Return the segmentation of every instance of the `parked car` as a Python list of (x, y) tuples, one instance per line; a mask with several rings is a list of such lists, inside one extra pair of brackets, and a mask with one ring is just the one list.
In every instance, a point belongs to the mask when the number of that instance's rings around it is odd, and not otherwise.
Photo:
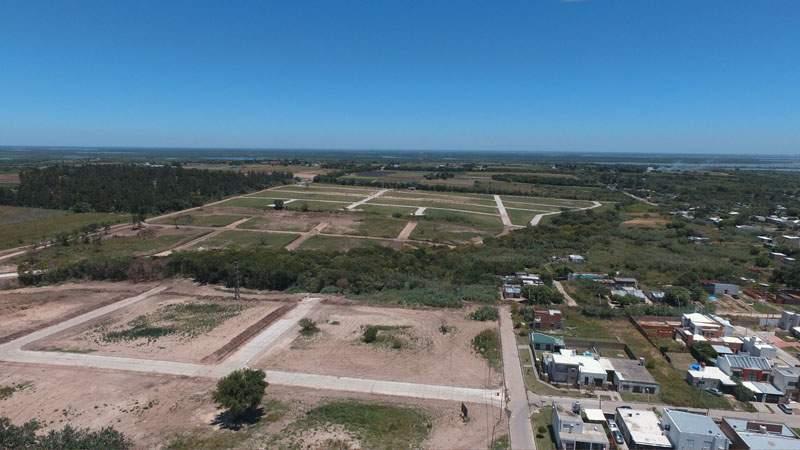
[(608, 419), (607, 422), (609, 429), (609, 430), (614, 431), (619, 429), (614, 419)]
[(612, 432), (612, 435), (616, 443), (621, 445), (622, 444), (624, 443), (624, 440), (622, 435), (620, 431), (618, 430), (616, 430)]
[(704, 390), (711, 394), (719, 397), (723, 395), (723, 394), (719, 389), (715, 388), (708, 388)]
[(789, 414), (793, 414), (793, 406), (791, 403), (787, 404), (781, 403), (777, 405), (784, 413)]

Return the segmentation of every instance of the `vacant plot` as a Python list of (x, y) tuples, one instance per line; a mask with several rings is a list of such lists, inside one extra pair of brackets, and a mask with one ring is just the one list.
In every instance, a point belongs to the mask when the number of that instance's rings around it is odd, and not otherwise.
[(151, 228), (141, 231), (120, 231), (109, 237), (90, 243), (74, 242), (69, 245), (56, 245), (27, 254), (16, 258), (17, 262), (32, 259), (50, 267), (65, 263), (75, 262), (85, 258), (102, 256), (107, 257), (139, 256), (152, 255), (189, 241), (208, 231), (184, 229), (176, 229), (169, 227), (158, 228)]
[[(286, 342), (256, 362), (256, 367), (375, 379), (475, 387), (496, 387), (500, 382), (500, 374), (472, 349), (471, 339), (495, 323), (473, 321), (465, 318), (469, 311), (417, 310), (349, 305), (322, 304), (313, 312), (311, 318), (317, 322), (321, 331), (310, 337), (297, 334), (291, 342)], [(375, 340), (364, 339), (368, 327), (379, 327)]]
[(411, 235), (411, 239), (428, 240), (436, 242), (461, 243), (473, 241), (477, 238), (492, 236), (498, 234), (504, 229), (499, 216), (488, 216), (437, 210), (426, 210), (424, 217), (420, 217), (417, 226)]
[(155, 223), (199, 226), (218, 227), (224, 227), (249, 216), (243, 215), (219, 214), (192, 213), (191, 214), (179, 215), (153, 221)]
[(662, 228), (669, 223), (669, 219), (662, 216), (645, 213), (643, 214), (628, 214), (631, 218), (622, 223), (624, 226), (646, 228)]
[(239, 225), (240, 229), (271, 230), (304, 232), (310, 230), (320, 223), (325, 222), (330, 223), (340, 221), (353, 222), (352, 218), (344, 213), (299, 212), (283, 210), (278, 211), (270, 210)]
[[(302, 389), (270, 385), (262, 405), (266, 413), (257, 424), (238, 431), (222, 429), (213, 424), (220, 411), (210, 398), (216, 382), (212, 379), (176, 377), (116, 371), (102, 371), (78, 368), (50, 367), (0, 363), (0, 386), (26, 386), (0, 402), (4, 414), (17, 424), (33, 419), (41, 420), (46, 430), (61, 427), (68, 423), (74, 426), (98, 428), (110, 424), (132, 439), (136, 448), (208, 449), (231, 448), (298, 448), (287, 445), (292, 441), (305, 448), (335, 448), (329, 438), (344, 436), (361, 448), (398, 448), (388, 445), (399, 433), (416, 432), (419, 417), (425, 417), (426, 431), (419, 448), (487, 449), (494, 429), (497, 435), (507, 432), (507, 423), (500, 409), (468, 404), (471, 421), (462, 423), (459, 403), (350, 394), (332, 391)], [(365, 440), (378, 438), (385, 432), (388, 440)], [(86, 389), (87, 380), (92, 380), (92, 389)], [(343, 434), (331, 434), (334, 429)], [(391, 425), (397, 420), (398, 429)]]
[(150, 284), (109, 283), (88, 282), (79, 284), (69, 284), (36, 288), (26, 288), (0, 292), (0, 343), (78, 315), (112, 302), (135, 295), (150, 288)]
[(414, 206), (381, 206), (368, 203), (360, 206), (357, 208), (360, 210), (367, 213), (373, 213), (388, 217), (400, 217), (413, 215), (412, 214), (419, 208)]
[(192, 249), (202, 250), (203, 249), (213, 249), (233, 247), (246, 248), (266, 248), (270, 249), (283, 248), (298, 237), (300, 234), (286, 233), (271, 233), (231, 230), (220, 233), (196, 244)]
[[(361, 213), (356, 216), (356, 230), (344, 234), (351, 234), (375, 237), (396, 238), (409, 221), (406, 217), (401, 219), (390, 217), (383, 217), (379, 214), (365, 213)], [(326, 228), (325, 232), (333, 232)]]
[(280, 301), (244, 300), (236, 301), (229, 298), (193, 296), (182, 294), (160, 294), (108, 315), (30, 344), (28, 349), (77, 352), (89, 352), (101, 355), (122, 356), (183, 362), (199, 362), (232, 339), (242, 331), (282, 305)]
[(71, 213), (66, 211), (6, 206), (0, 206), (0, 249), (14, 247), (37, 242), (55, 237), (58, 233), (69, 233), (78, 231), (83, 227), (90, 224), (110, 224), (124, 222), (130, 218), (126, 215), (101, 213)]
[[(228, 200), (215, 206), (223, 207), (242, 208), (254, 209), (257, 210), (272, 209), (273, 198), (264, 196), (264, 197), (258, 196), (260, 197), (244, 197)], [(282, 200), (285, 200), (289, 198), (275, 197)]]
[(290, 191), (306, 192), (315, 193), (313, 192), (328, 193), (357, 194), (367, 196), (379, 191), (375, 188), (349, 186), (349, 187), (337, 185), (312, 183), (304, 186), (296, 185), (287, 185), (271, 189), (270, 191), (281, 191), (285, 190)]
[(369, 239), (351, 238), (347, 238), (332, 236), (313, 236), (302, 244), (300, 248), (302, 250), (331, 251), (348, 251), (357, 248), (368, 248), (380, 246), (389, 247), (397, 245), (390, 241), (384, 241)]
[(366, 195), (355, 193), (342, 193), (312, 192), (281, 190), (281, 191), (268, 193), (271, 195), (264, 195), (245, 197), (246, 198), (273, 198), (278, 196), (282, 198), (305, 200), (334, 201), (353, 203), (366, 197)]

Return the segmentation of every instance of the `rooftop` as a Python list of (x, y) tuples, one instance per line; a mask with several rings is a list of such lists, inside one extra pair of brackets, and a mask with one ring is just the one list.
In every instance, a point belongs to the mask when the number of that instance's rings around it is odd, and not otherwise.
[(737, 434), (742, 441), (752, 450), (800, 450), (800, 440), (786, 425), (775, 423), (749, 421), (742, 419), (725, 417), (723, 421), (727, 423)]
[(718, 358), (727, 360), (731, 368), (744, 369), (748, 369), (771, 370), (771, 363), (764, 357), (759, 357), (735, 355), (723, 355)]
[(596, 409), (584, 408), (583, 412), (586, 418), (586, 421), (591, 422), (605, 422), (605, 416), (602, 409)]
[(579, 366), (579, 372), (582, 373), (606, 375), (606, 369), (602, 363), (592, 355), (578, 355), (572, 350), (561, 349), (561, 352), (552, 354), (553, 362), (557, 364), (572, 365)]
[(730, 377), (717, 367), (708, 366), (699, 370), (695, 370), (689, 369), (688, 373), (694, 378), (719, 380), (723, 385), (729, 386), (733, 386), (736, 384)]
[(672, 448), (672, 444), (664, 434), (660, 426), (660, 421), (657, 415), (653, 411), (645, 410), (623, 409), (617, 408), (617, 415), (624, 424), (630, 435), (633, 442), (638, 445), (654, 447)]
[(714, 421), (709, 416), (665, 408), (665, 413), (671, 420), (674, 425), (680, 432), (705, 435), (722, 435), (723, 433)]
[(770, 383), (764, 382), (755, 382), (745, 381), (741, 384), (752, 392), (757, 394), (776, 395), (783, 395), (783, 392), (778, 389)]
[(563, 428), (558, 431), (560, 439), (569, 441), (586, 442), (608, 445), (608, 441), (604, 429), (601, 425), (593, 423), (584, 423), (581, 417), (567, 410), (556, 408), (556, 413), (559, 419), (563, 423), (580, 424), (583, 426), (576, 426), (573, 431)]
[(780, 366), (782, 367), (773, 367), (773, 371), (781, 374), (786, 377), (800, 377), (800, 368), (796, 367)]
[(633, 360), (621, 358), (608, 358), (621, 380), (656, 384), (656, 381), (646, 368), (645, 366), (640, 364), (638, 360)]

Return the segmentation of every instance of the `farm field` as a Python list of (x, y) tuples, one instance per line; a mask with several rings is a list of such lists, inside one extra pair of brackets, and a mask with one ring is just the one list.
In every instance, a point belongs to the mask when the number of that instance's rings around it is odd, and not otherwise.
[[(321, 304), (310, 317), (318, 323), (320, 331), (311, 337), (295, 334), (280, 346), (255, 363), (257, 367), (263, 368), (398, 381), (478, 387), (497, 387), (501, 381), (501, 375), (471, 348), (471, 340), (483, 330), (497, 327), (497, 322), (480, 322), (467, 319), (467, 310), (418, 310), (351, 305)], [(368, 326), (380, 326), (376, 341), (371, 343), (364, 342), (363, 335)], [(440, 329), (443, 324), (449, 329), (445, 334)]]
[(112, 224), (128, 221), (130, 216), (121, 214), (93, 213), (72, 213), (67, 211), (7, 206), (0, 206), (0, 249), (10, 248), (33, 243), (52, 238), (57, 234), (74, 232), (89, 224)]

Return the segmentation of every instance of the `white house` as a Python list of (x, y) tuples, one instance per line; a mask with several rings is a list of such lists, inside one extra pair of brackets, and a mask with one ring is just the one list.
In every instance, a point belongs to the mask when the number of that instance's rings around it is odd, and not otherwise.
[(649, 410), (636, 410), (628, 408), (616, 408), (616, 421), (630, 450), (646, 449), (650, 450), (659, 449), (671, 449), (672, 445), (660, 425), (659, 419), (653, 411)]

